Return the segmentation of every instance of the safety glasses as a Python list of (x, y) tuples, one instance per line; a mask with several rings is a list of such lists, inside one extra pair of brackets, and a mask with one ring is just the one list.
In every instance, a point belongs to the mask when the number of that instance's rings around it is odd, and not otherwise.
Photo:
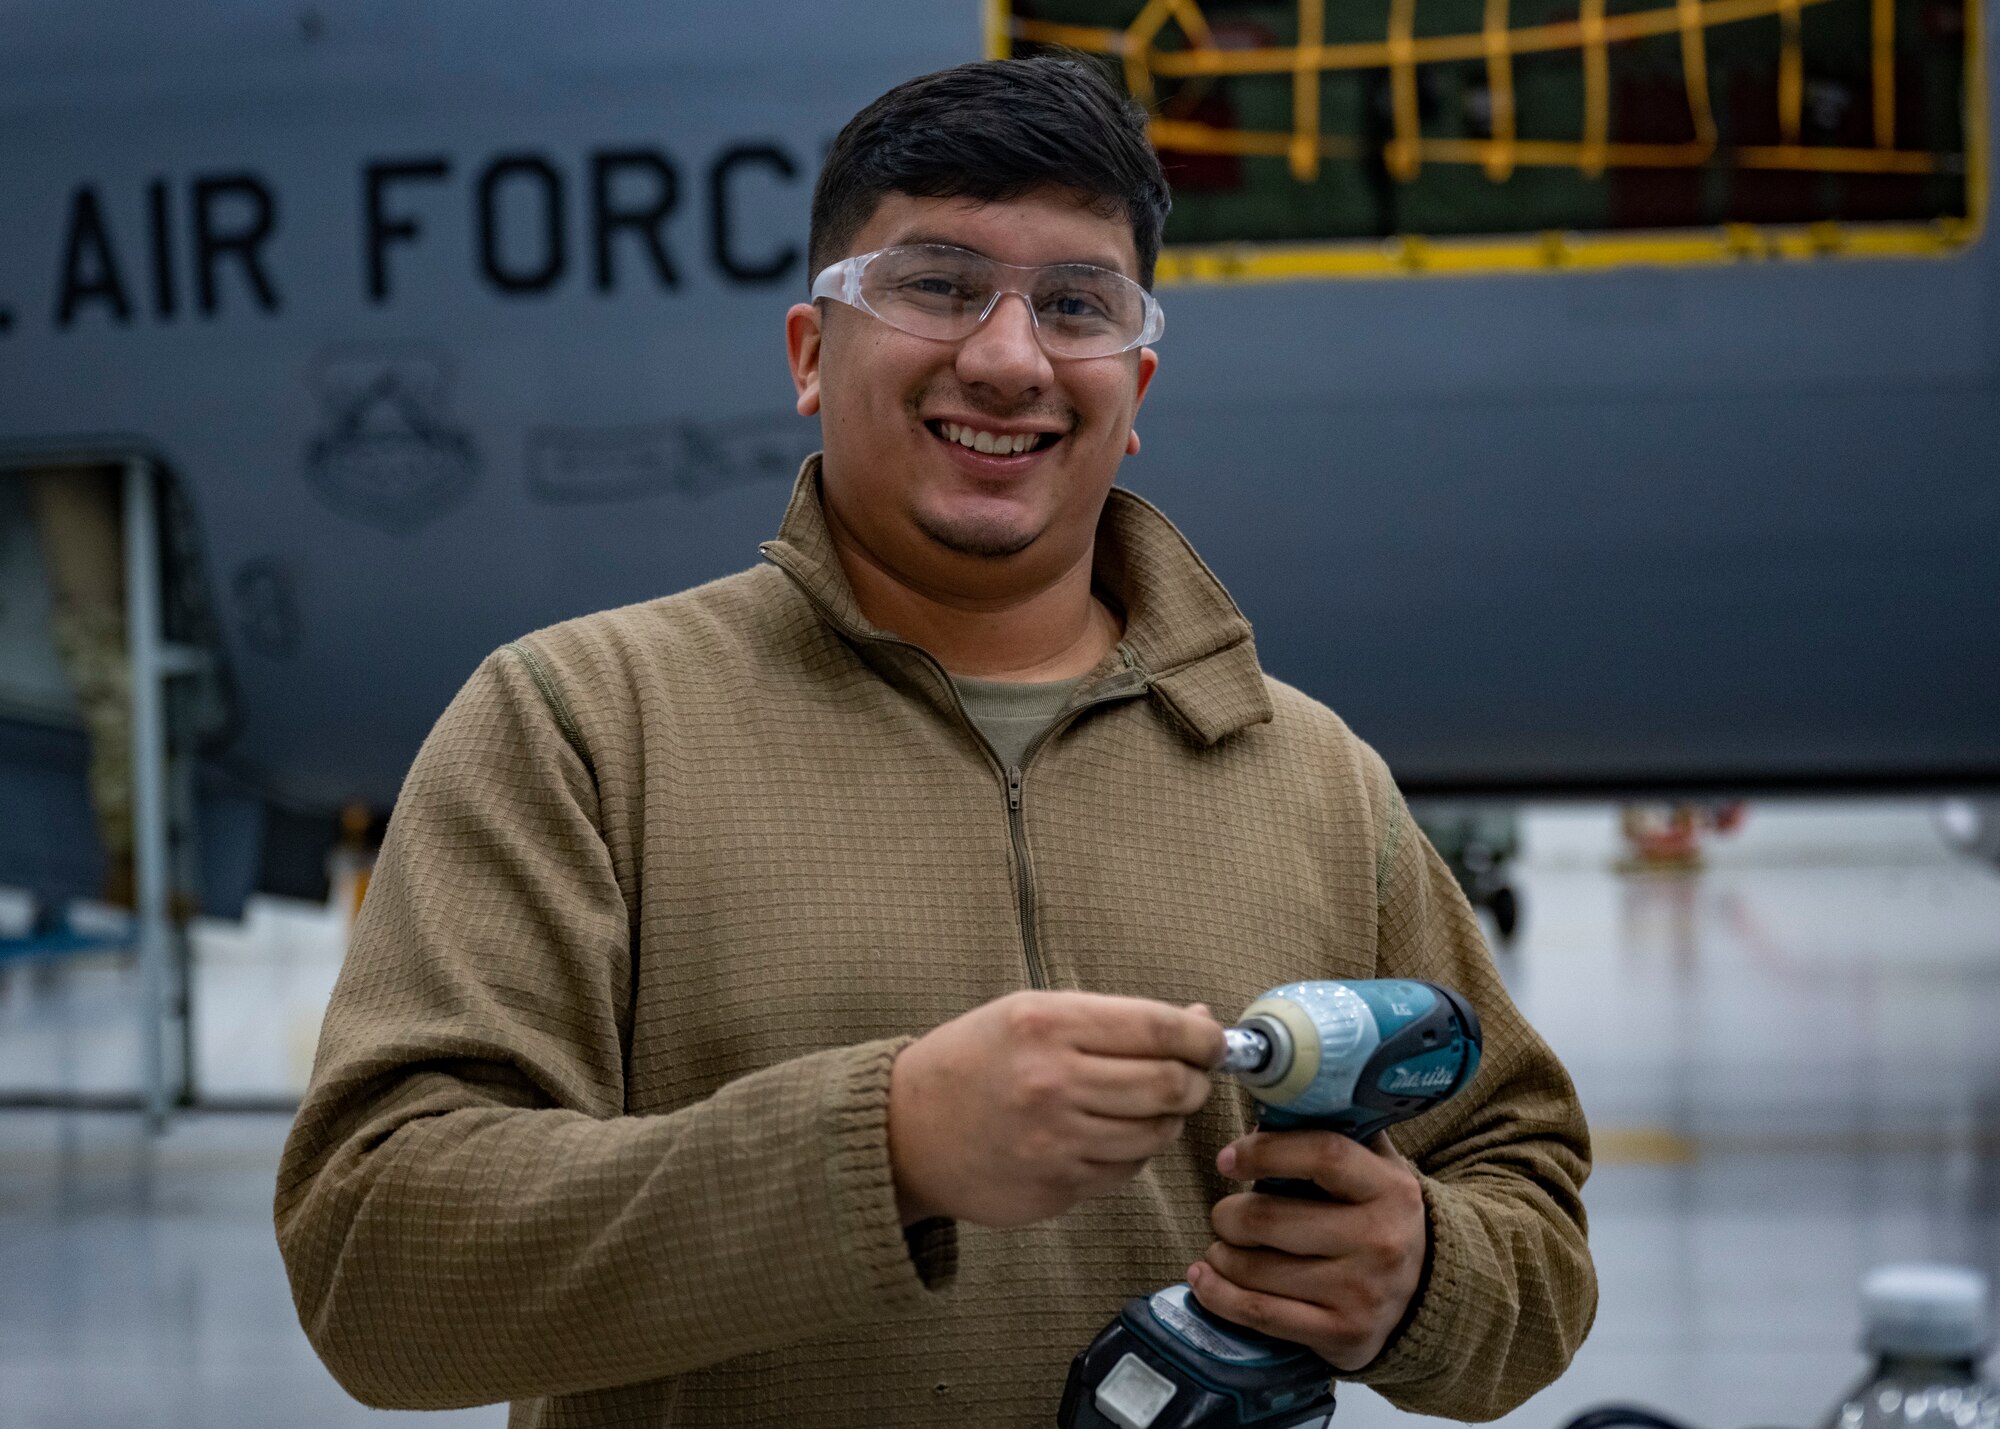
[(911, 335), (941, 341), (960, 341), (975, 331), (1010, 293), (1025, 301), (1039, 345), (1050, 358), (1079, 359), (1112, 356), (1158, 340), (1164, 331), (1164, 314), (1157, 300), (1138, 283), (1114, 271), (1090, 264), (1070, 263), (1025, 267), (1001, 263), (967, 249), (946, 245), (914, 243), (850, 257), (823, 269), (813, 284), (812, 298), (843, 302)]

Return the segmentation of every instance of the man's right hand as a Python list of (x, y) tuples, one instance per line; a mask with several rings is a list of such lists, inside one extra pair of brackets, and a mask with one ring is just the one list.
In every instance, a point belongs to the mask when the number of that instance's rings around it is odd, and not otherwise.
[(948, 1217), (994, 1227), (1017, 1226), (1048, 1218), (1133, 1177), (1151, 1157), (1168, 1147), (1210, 1093), (1209, 1071), (1225, 1053), (1222, 1029), (1200, 1004), (1183, 1009), (1147, 999), (1058, 991), (1022, 991), (994, 1000), (942, 1025), (904, 1048), (892, 1066), (888, 1133), (899, 1211), (905, 1226), (930, 1217)]

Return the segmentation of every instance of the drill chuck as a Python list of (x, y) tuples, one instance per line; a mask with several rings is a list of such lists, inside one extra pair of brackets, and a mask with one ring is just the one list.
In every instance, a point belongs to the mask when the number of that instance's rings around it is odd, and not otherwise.
[(1276, 1049), (1274, 1040), (1266, 1028), (1247, 1026), (1238, 1026), (1225, 1029), (1225, 1056), (1218, 1070), (1249, 1080), (1270, 1069)]
[(1232, 1027), (1224, 1031), (1226, 1053), (1218, 1070), (1238, 1075), (1260, 1071), (1269, 1063), (1272, 1049), (1270, 1040), (1261, 1031), (1245, 1027)]

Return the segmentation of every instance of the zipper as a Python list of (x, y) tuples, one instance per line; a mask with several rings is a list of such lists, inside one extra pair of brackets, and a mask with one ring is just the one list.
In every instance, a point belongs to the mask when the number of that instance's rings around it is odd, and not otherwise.
[(1017, 913), (1029, 986), (1038, 990), (1047, 988), (1046, 973), (1041, 960), (1034, 918), (1034, 894), (1032, 864), (1027, 850), (1022, 810), (1022, 770), (1020, 766), (1011, 766), (1005, 769), (1009, 831), (1017, 868)]
[(827, 623), (851, 637), (912, 652), (942, 679), (962, 726), (970, 732), (1004, 783), (1009, 835), (1017, 873), (1017, 919), (1029, 987), (1045, 991), (1048, 983), (1035, 926), (1035, 893), (1033, 867), (1025, 837), (1023, 788), (1025, 772), (1042, 745), (1092, 707), (1142, 694), (1149, 683), (1131, 650), (1121, 643), (1117, 648), (1126, 668), (1123, 678), (1112, 676), (1088, 699), (1064, 711), (1029, 744), (1017, 765), (1002, 765), (996, 751), (968, 715), (956, 685), (942, 665), (922, 647), (898, 637), (865, 633), (849, 628), (794, 570), (767, 550), (762, 554), (788, 576)]
[(1033, 865), (1026, 847), (1023, 788), (1025, 771), (1042, 746), (1089, 708), (1142, 694), (1147, 685), (1130, 650), (1121, 644), (1118, 648), (1126, 667), (1125, 677), (1108, 680), (1087, 700), (1064, 711), (1038, 734), (1021, 755), (1021, 763), (1006, 770), (1010, 835), (1019, 872), (1019, 920), (1031, 988), (1045, 989), (1048, 984), (1040, 953), (1034, 918), (1035, 898)]

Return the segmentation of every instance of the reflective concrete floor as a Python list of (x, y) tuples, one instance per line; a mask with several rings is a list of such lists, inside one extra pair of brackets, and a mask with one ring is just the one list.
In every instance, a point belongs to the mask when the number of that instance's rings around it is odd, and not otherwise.
[[(1813, 1424), (1860, 1370), (1854, 1288), (1863, 1269), (1892, 1259), (1940, 1258), (2000, 1271), (2000, 873), (1955, 860), (1935, 837), (1927, 804), (1761, 805), (1700, 876), (1615, 875), (1615, 814), (1600, 808), (1531, 810), (1518, 880), (1527, 908), (1519, 941), (1499, 959), (1517, 998), (1572, 1068), (1598, 1140), (1599, 1166), (1587, 1192), (1603, 1296), (1597, 1326), (1569, 1374), (1503, 1423), (1554, 1427), (1584, 1405), (1634, 1399), (1709, 1428)], [(249, 1115), (186, 1117), (155, 1142), (122, 1114), (0, 1113), (0, 1425), (36, 1429), (381, 1424), (332, 1384), (298, 1331), (268, 1224), (269, 1191), (283, 1119)], [(281, 1094), (301, 1081), (339, 952), (339, 927), (315, 912), (267, 904), (243, 928), (203, 930), (196, 996), (202, 1086), (217, 1094)], [(0, 1090), (131, 1088), (136, 1060), (131, 972), (101, 957), (44, 968), (0, 964)], [(1378, 1429), (1408, 1421), (1370, 1392), (1346, 1391), (1339, 1422)], [(424, 1417), (431, 1422), (499, 1426), (505, 1413), (490, 1408)]]

